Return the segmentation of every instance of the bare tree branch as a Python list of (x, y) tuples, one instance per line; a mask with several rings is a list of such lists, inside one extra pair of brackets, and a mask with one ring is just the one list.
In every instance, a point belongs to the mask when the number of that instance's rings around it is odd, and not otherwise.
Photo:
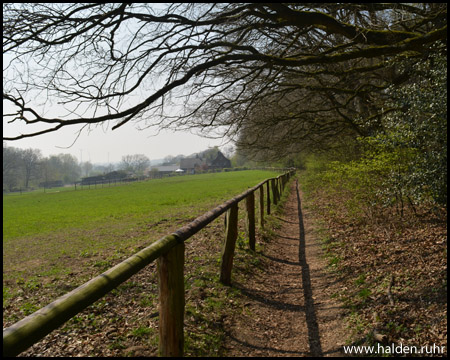
[[(239, 136), (241, 129), (255, 128), (252, 119), (266, 100), (270, 108), (278, 108), (280, 116), (273, 116), (268, 130), (291, 117), (291, 129), (303, 132), (300, 138), (304, 140), (306, 135), (314, 142), (324, 134), (364, 133), (376, 124), (376, 115), (382, 110), (383, 90), (397, 81), (405, 81), (407, 74), (397, 74), (396, 63), (413, 57), (419, 61), (434, 51), (445, 51), (446, 32), (446, 4), (325, 4), (321, 3), (185, 4), (158, 5), (141, 3), (73, 4), (32, 3), (26, 4), (3, 4), (4, 101), (8, 106), (3, 118), (7, 123), (23, 121), (27, 124), (43, 124), (48, 128), (26, 134), (7, 135), (4, 140), (15, 140), (56, 131), (66, 126), (111, 123), (114, 131), (130, 121), (144, 121), (147, 126), (206, 130), (220, 127), (227, 136)], [(57, 116), (45, 116), (41, 104), (59, 104)], [(297, 142), (294, 135), (287, 133), (285, 137)], [(369, 125), (362, 119), (373, 119)]]

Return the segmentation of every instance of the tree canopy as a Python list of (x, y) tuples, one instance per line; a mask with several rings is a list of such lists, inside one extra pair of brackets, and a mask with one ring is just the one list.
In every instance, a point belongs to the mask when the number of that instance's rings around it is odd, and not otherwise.
[[(140, 121), (140, 127), (192, 129), (209, 136), (229, 136), (238, 141), (240, 147), (277, 154), (298, 151), (299, 147), (332, 147), (338, 138), (369, 135), (381, 128), (381, 117), (394, 109), (385, 106), (386, 89), (406, 83), (412, 74), (401, 63), (415, 64), (435, 54), (446, 54), (446, 4), (426, 3), (402, 4), (340, 3), (251, 3), (185, 4), (108, 3), (104, 4), (29, 3), (25, 4), (3, 4), (4, 100), (9, 106), (4, 118), (7, 122), (23, 121), (29, 124), (44, 124), (46, 129), (8, 136), (4, 139), (11, 140), (52, 132), (67, 126), (91, 126), (106, 123), (114, 130), (131, 121)], [(47, 117), (44, 104), (59, 104), (65, 109), (57, 116)]]

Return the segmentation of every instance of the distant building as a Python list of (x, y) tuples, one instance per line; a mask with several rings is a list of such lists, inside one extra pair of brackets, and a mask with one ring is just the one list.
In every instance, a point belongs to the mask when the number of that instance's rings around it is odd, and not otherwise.
[(184, 171), (189, 174), (194, 174), (196, 170), (199, 170), (206, 165), (204, 161), (197, 157), (193, 158), (185, 158), (180, 161), (180, 168)]
[(231, 161), (228, 159), (219, 151), (215, 159), (211, 161), (211, 162), (208, 166), (209, 169), (215, 169), (213, 170), (227, 168), (231, 168)]
[(175, 172), (180, 168), (176, 165), (164, 165), (162, 166), (153, 166), (151, 167), (151, 171), (158, 171), (158, 173), (163, 174), (169, 174)]
[(219, 151), (215, 159), (209, 162), (202, 159), (198, 157), (192, 158), (186, 158), (181, 160), (180, 165), (180, 169), (184, 170), (187, 174), (193, 174), (199, 170), (217, 170), (227, 168), (231, 168), (231, 161), (228, 159)]

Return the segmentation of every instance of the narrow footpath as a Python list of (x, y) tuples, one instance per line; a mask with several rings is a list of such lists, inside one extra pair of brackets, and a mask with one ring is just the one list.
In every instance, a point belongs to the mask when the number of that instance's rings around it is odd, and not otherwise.
[(343, 350), (348, 330), (342, 320), (343, 310), (332, 296), (337, 290), (337, 284), (331, 273), (326, 270), (326, 260), (321, 257), (321, 247), (314, 231), (311, 214), (301, 206), (302, 194), (296, 182), (291, 182), (289, 198), (285, 205), (284, 214), (279, 219), (282, 225), (276, 232), (276, 236), (264, 246), (265, 270), (256, 276), (250, 277), (246, 283), (232, 283), (247, 297), (242, 313), (227, 319), (225, 325), (227, 334), (226, 345), (227, 356), (256, 356), (260, 357), (291, 356), (319, 357), (326, 356), (343, 356)]

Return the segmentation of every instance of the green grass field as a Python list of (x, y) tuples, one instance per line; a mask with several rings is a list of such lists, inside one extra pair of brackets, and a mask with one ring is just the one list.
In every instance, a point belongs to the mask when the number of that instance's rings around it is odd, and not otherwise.
[(28, 277), (34, 272), (48, 273), (57, 268), (67, 268), (79, 259), (95, 255), (99, 257), (103, 254), (131, 255), (136, 250), (147, 245), (161, 236), (180, 227), (189, 221), (215, 206), (255, 185), (262, 180), (278, 174), (268, 171), (242, 171), (233, 172), (176, 177), (95, 189), (46, 193), (32, 193), (3, 197), (3, 251), (4, 279), (10, 279), (18, 276)]
[[(3, 325), (7, 327), (49, 303), (130, 256), (159, 238), (174, 231), (198, 216), (264, 180), (279, 174), (267, 171), (241, 171), (178, 177), (86, 190), (71, 191), (66, 188), (54, 193), (36, 192), (3, 196), (4, 221), (3, 256)], [(153, 357), (158, 351), (158, 316), (153, 316), (158, 309), (158, 288), (156, 264), (152, 263), (130, 279), (51, 333), (26, 354), (33, 356), (37, 354), (66, 355), (83, 354), (91, 356), (131, 356), (130, 348), (145, 348)], [(186, 241), (185, 266), (186, 315), (185, 320), (185, 356), (220, 356), (223, 352), (224, 330), (217, 324), (243, 306), (237, 289), (219, 283), (219, 263), (224, 234), (223, 216)], [(245, 232), (245, 200), (239, 205), (240, 223), (233, 272), (234, 281), (244, 283), (247, 276), (256, 276), (264, 267), (258, 251), (264, 247), (265, 236), (261, 235), (257, 244), (257, 253), (248, 249)], [(266, 227), (270, 228), (270, 217), (266, 217)], [(111, 328), (115, 329), (112, 337)]]

